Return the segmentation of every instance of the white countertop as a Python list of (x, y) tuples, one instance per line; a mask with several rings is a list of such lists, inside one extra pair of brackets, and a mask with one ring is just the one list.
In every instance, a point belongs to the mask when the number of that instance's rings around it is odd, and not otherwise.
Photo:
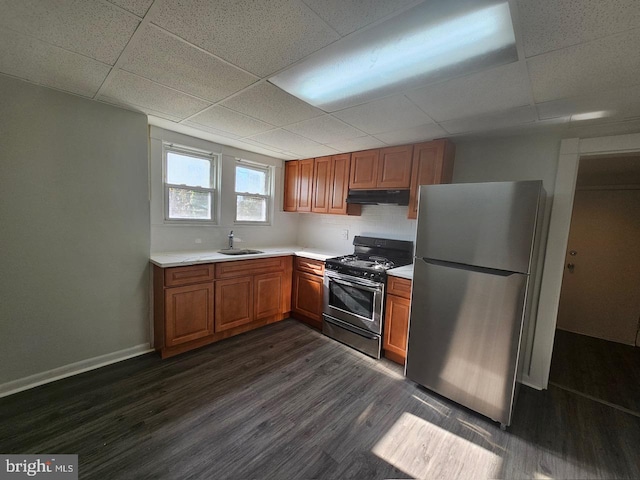
[(343, 255), (346, 252), (332, 252), (306, 248), (297, 246), (287, 246), (283, 247), (267, 247), (263, 248), (257, 247), (255, 249), (264, 252), (259, 254), (239, 255), (225, 255), (220, 253), (216, 250), (208, 251), (181, 251), (152, 253), (149, 260), (154, 264), (162, 268), (179, 266), (183, 266), (206, 263), (212, 263), (228, 261), (262, 258), (293, 255), (323, 261), (331, 257)]
[(413, 264), (407, 265), (387, 270), (387, 274), (390, 275), (407, 279), (412, 280), (413, 278)]

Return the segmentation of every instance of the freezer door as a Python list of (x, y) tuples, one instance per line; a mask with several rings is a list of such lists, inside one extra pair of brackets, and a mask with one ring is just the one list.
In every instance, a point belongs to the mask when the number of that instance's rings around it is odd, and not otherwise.
[(465, 269), (418, 261), (415, 265), (406, 368), (406, 376), (419, 384), (505, 425), (509, 425), (514, 392), (528, 275), (479, 269)]
[(525, 181), (521, 182), (506, 182), (420, 186), (420, 196), (416, 246), (416, 257), (434, 259), (516, 272), (529, 273), (539, 202), (543, 193), (541, 181)]

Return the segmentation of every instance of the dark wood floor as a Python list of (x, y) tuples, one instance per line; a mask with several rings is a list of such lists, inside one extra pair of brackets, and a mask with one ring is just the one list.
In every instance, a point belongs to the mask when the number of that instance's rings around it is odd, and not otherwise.
[(400, 369), (391, 363), (369, 359), (290, 319), (165, 361), (151, 354), (0, 399), (0, 451), (4, 453), (79, 453), (81, 479), (340, 478), (640, 478), (640, 418), (554, 387), (542, 393), (522, 387), (512, 427), (505, 433), (496, 424), (423, 389), (402, 377)]
[(550, 377), (550, 382), (558, 386), (576, 391), (635, 412), (640, 416), (640, 348), (577, 334), (557, 329), (555, 338)]

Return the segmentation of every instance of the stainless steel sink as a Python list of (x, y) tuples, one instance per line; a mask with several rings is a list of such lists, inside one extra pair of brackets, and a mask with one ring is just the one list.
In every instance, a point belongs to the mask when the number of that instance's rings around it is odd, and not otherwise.
[(223, 254), (228, 255), (247, 255), (264, 253), (263, 251), (250, 249), (237, 249), (234, 248), (230, 249), (222, 249), (217, 252)]

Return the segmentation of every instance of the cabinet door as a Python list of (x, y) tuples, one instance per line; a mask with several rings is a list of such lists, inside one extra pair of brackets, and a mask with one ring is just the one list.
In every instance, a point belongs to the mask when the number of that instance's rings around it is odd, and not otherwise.
[(254, 278), (255, 317), (256, 320), (280, 314), (282, 301), (283, 287), (282, 273), (272, 273), (270, 274), (256, 275)]
[(214, 334), (213, 326), (214, 314), (214, 284), (212, 282), (165, 289), (165, 346), (170, 347)]
[(215, 332), (218, 333), (236, 327), (250, 323), (253, 319), (253, 281), (252, 277), (241, 277), (224, 280), (217, 280), (215, 286)]
[(419, 186), (433, 184), (450, 183), (452, 179), (454, 155), (455, 151), (452, 143), (445, 140), (438, 140), (414, 145), (409, 207), (408, 214), (408, 218), (415, 219), (417, 215)]
[(387, 358), (403, 365), (406, 358), (406, 353), (408, 333), (408, 325), (411, 300), (393, 295), (387, 295), (386, 298), (385, 319), (383, 347), (386, 353), (390, 353)]
[(314, 159), (299, 160), (299, 177), (298, 184), (299, 182), (297, 209), (298, 212), (310, 212), (312, 205)]
[(321, 213), (327, 213), (329, 200), (330, 189), (331, 163), (331, 157), (327, 156), (314, 159), (314, 166), (312, 196), (312, 212)]
[(297, 211), (298, 198), (299, 192), (299, 161), (295, 160), (296, 161), (289, 161), (285, 162), (284, 196), (284, 203), (283, 207), (284, 211), (288, 211), (293, 212)]
[(296, 271), (294, 273), (293, 288), (292, 311), (301, 315), (312, 321), (313, 325), (320, 328), (322, 323), (323, 282), (323, 277), (302, 272)]
[(351, 159), (351, 154), (347, 154), (331, 156), (331, 163), (330, 188), (328, 209), (328, 213), (333, 214), (347, 214), (347, 206), (346, 199), (348, 191)]
[(349, 185), (349, 189), (372, 189), (376, 187), (378, 171), (379, 149), (357, 152), (351, 154), (350, 178)]
[(411, 181), (411, 168), (412, 162), (413, 144), (407, 146), (393, 147), (382, 149), (380, 153), (379, 163), (376, 184), (377, 188), (394, 189), (409, 189)]

